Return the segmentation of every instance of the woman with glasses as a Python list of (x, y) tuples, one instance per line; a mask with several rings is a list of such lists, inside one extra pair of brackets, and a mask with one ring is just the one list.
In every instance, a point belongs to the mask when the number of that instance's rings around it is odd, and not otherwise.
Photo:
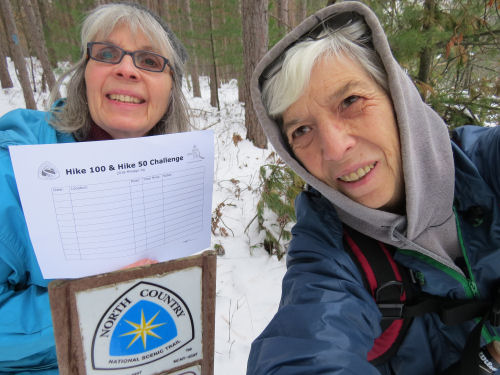
[[(309, 17), (271, 49), (256, 67), (251, 84), (254, 107), (267, 136), (278, 153), (309, 185), (295, 201), (297, 221), (287, 255), (287, 269), (282, 286), (282, 297), (277, 313), (252, 346), (247, 369), (247, 374), (338, 374), (375, 375), (488, 374), (497, 372), (500, 360), (500, 187), (500, 128), (463, 127), (454, 132), (451, 142), (446, 124), (421, 98), (411, 80), (392, 56), (387, 39), (375, 14), (362, 3), (348, 1), (330, 6)], [(374, 263), (386, 258), (387, 279)]]
[[(60, 79), (60, 83), (69, 77), (66, 99), (56, 101), (49, 112), (17, 109), (0, 118), (0, 219), (0, 373), (20, 373), (57, 374), (57, 363), (47, 287), (50, 280), (43, 280), (29, 237), (18, 194), (8, 151), (8, 145), (63, 143), (137, 137), (187, 131), (189, 127), (186, 101), (181, 89), (183, 68), (187, 56), (184, 48), (165, 23), (149, 10), (134, 4), (107, 4), (94, 9), (83, 22), (81, 41), (82, 56), (73, 68)], [(153, 261), (145, 260), (133, 265), (146, 264)]]

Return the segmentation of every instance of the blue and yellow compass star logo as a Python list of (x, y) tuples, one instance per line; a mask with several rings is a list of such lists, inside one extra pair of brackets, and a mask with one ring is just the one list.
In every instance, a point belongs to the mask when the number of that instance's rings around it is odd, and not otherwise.
[(146, 352), (156, 348), (166, 343), (178, 335), (174, 320), (166, 310), (161, 306), (149, 301), (141, 300), (132, 307), (127, 312), (119, 321), (112, 335), (110, 343), (110, 356), (120, 356), (138, 354)]
[(152, 324), (158, 315), (160, 311), (159, 311), (146, 323), (143, 310), (141, 310), (141, 323), (139, 324), (126, 320), (124, 320), (136, 329), (129, 332), (122, 334), (121, 336), (135, 335), (127, 347), (127, 350), (138, 338), (142, 338), (143, 346), (146, 350), (146, 344), (148, 335), (161, 339), (161, 337), (154, 333), (153, 329), (161, 326), (166, 323), (155, 324), (157, 325), (152, 325)]

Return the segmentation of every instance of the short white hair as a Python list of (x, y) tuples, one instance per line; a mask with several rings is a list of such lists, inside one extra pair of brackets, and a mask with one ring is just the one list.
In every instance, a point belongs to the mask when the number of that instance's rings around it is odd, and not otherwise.
[[(284, 56), (275, 62), (275, 66), (271, 65), (269, 71), (278, 70), (275, 74), (263, 82), (262, 97), (270, 116), (274, 118), (281, 118), (284, 111), (299, 99), (308, 84), (313, 67), (321, 59), (325, 57), (347, 57), (360, 64), (375, 81), (379, 85), (388, 92), (387, 74), (378, 55), (371, 45), (371, 38), (368, 34), (368, 28), (362, 20), (357, 20), (344, 27), (332, 31), (327, 28), (314, 39), (310, 38), (300, 41), (284, 52)], [(278, 65), (282, 62), (281, 69)]]

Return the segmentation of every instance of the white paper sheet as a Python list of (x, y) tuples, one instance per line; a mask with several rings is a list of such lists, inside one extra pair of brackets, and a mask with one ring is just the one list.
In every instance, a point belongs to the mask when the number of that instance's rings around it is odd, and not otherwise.
[(164, 261), (193, 254), (210, 247), (211, 211), (214, 155), (212, 130), (118, 140), (46, 145), (13, 146), (9, 148), (18, 188), (30, 236), (44, 278), (76, 278), (116, 270), (144, 258), (149, 258)]

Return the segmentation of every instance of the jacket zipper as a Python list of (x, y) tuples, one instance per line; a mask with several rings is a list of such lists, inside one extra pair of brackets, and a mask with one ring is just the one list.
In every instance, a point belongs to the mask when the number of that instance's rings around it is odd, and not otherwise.
[(434, 267), (439, 269), (460, 282), (463, 287), (466, 294), (467, 298), (479, 298), (480, 294), (472, 271), (465, 247), (459, 221), (456, 212), (455, 207), (453, 207), (453, 213), (454, 211), (458, 239), (461, 251), (465, 261), (467, 269), (467, 276), (464, 276), (455, 270), (423, 254), (408, 250), (398, 249), (401, 253), (418, 258)]
[(466, 251), (459, 220), (456, 211), (455, 207), (453, 205), (453, 212), (455, 216), (456, 225), (457, 229), (457, 233), (460, 246), (467, 268), (469, 277), (466, 279), (473, 294), (473, 297), (479, 298), (480, 296), (479, 292), (472, 270)]
[[(470, 287), (473, 293), (474, 297), (479, 297), (480, 295), (478, 288), (473, 275), (469, 260), (467, 256), (461, 230), (460, 225), (456, 211), (455, 207), (453, 205), (453, 210), (455, 217), (457, 230), (459, 241), (462, 251), (467, 267), (470, 279), (466, 279), (469, 281)], [(488, 343), (496, 339), (498, 340), (498, 334), (491, 328), (485, 324), (482, 330), (482, 335)], [(480, 319), (475, 319), (477, 323)]]
[[(474, 298), (479, 299), (480, 295), (466, 251), (460, 225), (456, 211), (454, 206), (453, 210), (455, 217), (458, 238), (460, 246), (467, 268), (468, 277), (464, 276), (447, 266), (425, 255), (408, 250), (398, 249), (404, 254), (419, 258), (423, 261), (441, 270), (461, 283), (464, 289), (467, 298)], [(485, 324), (482, 330), (482, 334), (488, 343), (498, 336), (489, 330)], [(475, 318), (476, 322), (478, 322), (480, 318)]]
[[(464, 276), (458, 272), (451, 268), (427, 256), (420, 253), (416, 253), (410, 250), (398, 249), (400, 253), (417, 258), (434, 267), (442, 271), (459, 282), (463, 287), (467, 298), (479, 298), (479, 291), (476, 284), (474, 280)], [(470, 269), (468, 269), (469, 275), (470, 273)]]

